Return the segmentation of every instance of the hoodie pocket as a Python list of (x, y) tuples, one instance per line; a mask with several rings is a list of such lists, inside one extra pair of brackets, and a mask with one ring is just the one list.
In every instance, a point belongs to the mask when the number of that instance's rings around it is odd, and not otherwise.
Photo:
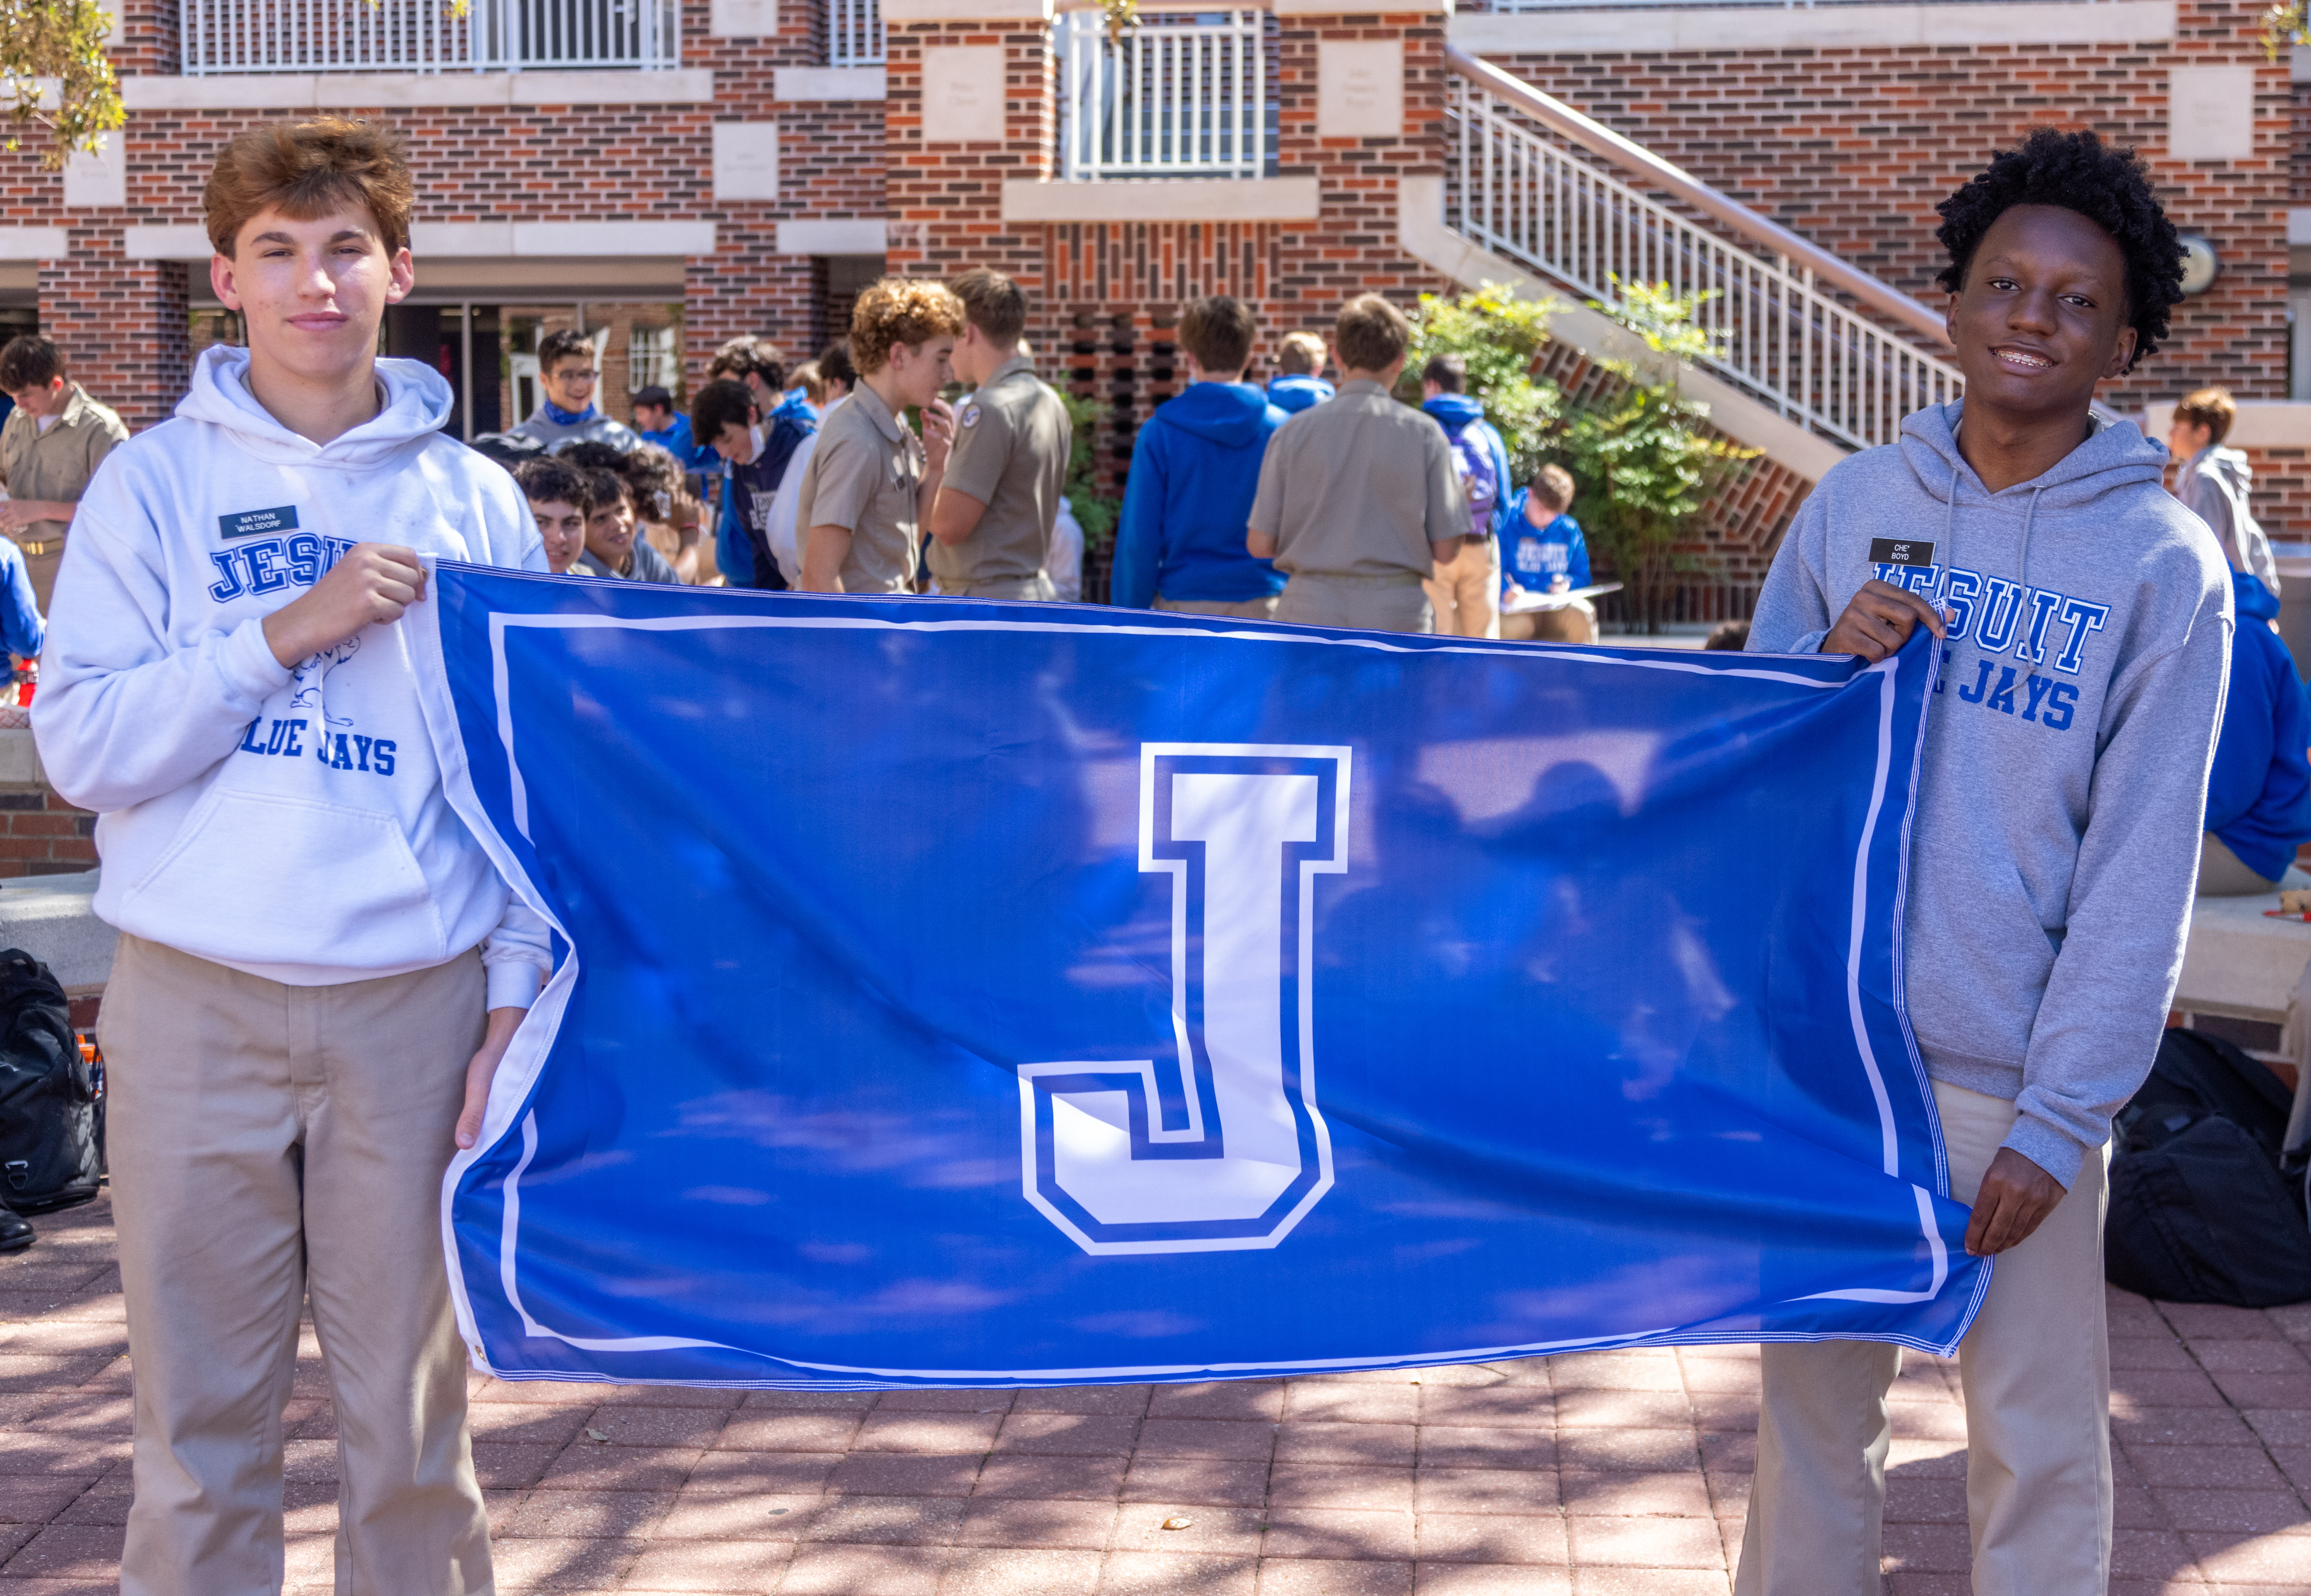
[(428, 884), (396, 817), (388, 813), (275, 794), (218, 789), (195, 811), (167, 851), (123, 898), (122, 910), (133, 931), (211, 959), (232, 963), (320, 965), (354, 970), (436, 964), (449, 958), (446, 931)]

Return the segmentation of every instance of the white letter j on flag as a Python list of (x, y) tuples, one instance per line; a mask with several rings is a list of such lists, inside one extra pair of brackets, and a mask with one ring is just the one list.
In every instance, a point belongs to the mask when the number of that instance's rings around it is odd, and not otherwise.
[(1331, 1149), (1314, 1091), (1312, 998), (1314, 876), (1346, 871), (1351, 750), (1344, 747), (1151, 742), (1141, 747), (1139, 867), (1172, 875), (1171, 922), (1173, 1057), (1164, 1060), (1037, 1063), (1019, 1067), (1025, 1197), (1089, 1253), (1156, 1253), (1275, 1247), (1332, 1184)]

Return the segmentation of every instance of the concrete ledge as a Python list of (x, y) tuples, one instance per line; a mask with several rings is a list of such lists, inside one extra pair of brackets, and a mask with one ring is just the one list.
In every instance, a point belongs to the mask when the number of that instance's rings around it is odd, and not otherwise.
[(1477, 55), (1576, 55), (1590, 52), (1660, 54), (1681, 51), (2027, 44), (2148, 43), (2176, 38), (2176, 6), (2173, 0), (2054, 0), (2050, 3), (1831, 6), (1803, 9), (1718, 7), (1481, 13), (1452, 17), (1446, 28), (1448, 40)]
[(1314, 178), (1251, 179), (1126, 179), (1094, 182), (1007, 179), (1002, 191), (1002, 220), (1008, 221), (1063, 223), (1158, 221), (1287, 221), (1317, 220), (1321, 208), (1319, 184)]
[(886, 70), (879, 66), (843, 68), (776, 68), (773, 76), (773, 100), (781, 103), (863, 101), (878, 101), (886, 99)]
[(100, 872), (92, 869), (84, 872), (11, 879), (0, 884), (0, 947), (21, 948), (48, 966), (58, 982), (69, 991), (101, 985), (109, 977), (119, 933), (94, 915), (92, 904)]
[(190, 77), (157, 74), (128, 74), (120, 79), (123, 102), (131, 112), (187, 109), (305, 109), (407, 107), (528, 107), (554, 105), (650, 105), (710, 103), (713, 100), (713, 72), (703, 68), (654, 72), (629, 71), (364, 74), (259, 74)]
[(0, 227), (0, 260), (21, 261), (60, 260), (68, 257), (69, 252), (69, 230), (55, 227)]
[(2288, 242), (2290, 247), (2311, 245), (2311, 207), (2290, 207), (2287, 213), (2287, 231)]
[[(2311, 447), (2311, 403), (2282, 401), (2241, 401), (2237, 403), (2237, 415), (2224, 441), (2228, 447)], [(2147, 405), (2139, 421), (2146, 436), (2163, 442), (2173, 421), (2173, 403)]]
[(2311, 924), (2264, 917), (2263, 911), (2280, 906), (2277, 892), (2238, 898), (2199, 898), (2194, 899), (2181, 974), (2173, 1008), (2276, 1022), (2284, 1021), (2288, 1000), (2311, 958)]
[(0, 786), (48, 786), (38, 752), (34, 732), (27, 728), (0, 728)]
[(1344, 4), (1339, 0), (1271, 0), (1268, 8), (1279, 17), (1351, 15), (1453, 14), (1454, 0), (1377, 0), (1370, 9), (1361, 9)]
[(886, 27), (916, 22), (970, 22), (975, 21), (1049, 22), (1056, 13), (1053, 0), (882, 0), (881, 13)]
[[(413, 222), (412, 251), (421, 264), (427, 259), (509, 258), (608, 258), (681, 257), (712, 255), (716, 242), (716, 226), (712, 221), (648, 220), (543, 221)], [(204, 229), (196, 224), (124, 228), (124, 251), (129, 258), (205, 262), (213, 252)]]
[[(1443, 222), (1443, 182), (1438, 178), (1399, 178), (1399, 237), (1401, 248), (1465, 288), (1495, 282), (1531, 299), (1556, 298), (1558, 304), (1549, 318), (1549, 335), (1593, 357), (1618, 359), (1659, 371), (1667, 364), (1634, 334), (1601, 314), (1563, 299), (1555, 285), (1505, 259), (1483, 249), (1447, 228)], [(1684, 395), (1707, 405), (1710, 424), (1731, 438), (1763, 451), (1765, 455), (1810, 481), (1816, 481), (1848, 454), (1842, 447), (1791, 421), (1723, 379), (1691, 364), (1679, 364), (1676, 374)]]
[(885, 218), (854, 218), (779, 222), (776, 249), (780, 255), (831, 256), (876, 256), (887, 253), (887, 223)]

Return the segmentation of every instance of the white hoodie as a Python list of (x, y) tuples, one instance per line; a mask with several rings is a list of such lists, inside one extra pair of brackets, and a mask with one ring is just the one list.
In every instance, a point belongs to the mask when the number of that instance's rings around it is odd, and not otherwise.
[(104, 865), (94, 911), (120, 930), (288, 985), (327, 985), (430, 968), (482, 943), (490, 1007), (528, 1006), (550, 962), (547, 927), (519, 901), (446, 801), (401, 625), (373, 625), (336, 648), (284, 670), (264, 639), (263, 619), (302, 594), (354, 542), (402, 543), (423, 556), (543, 571), (541, 538), (509, 473), (438, 429), (451, 412), (452, 390), (419, 361), (379, 360), (380, 413), (324, 446), (299, 438), (257, 404), (246, 387), (247, 351), (219, 346), (204, 351), (176, 418), (116, 447), (83, 497), (59, 574), (33, 724), (48, 777), (68, 801), (100, 813), (96, 838)]

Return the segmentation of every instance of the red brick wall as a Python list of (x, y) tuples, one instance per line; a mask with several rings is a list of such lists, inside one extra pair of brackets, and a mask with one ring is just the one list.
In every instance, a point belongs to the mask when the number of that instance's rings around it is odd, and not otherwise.
[(50, 789), (0, 791), (0, 878), (75, 872), (93, 868), (99, 863), (92, 837), (96, 817), (70, 806)]
[[(2106, 386), (2105, 401), (2122, 411), (2219, 381), (2244, 398), (2285, 396), (2285, 214), (2296, 159), (2294, 94), (2286, 57), (2266, 59), (2257, 0), (2180, 0), (2177, 39), (2139, 46), (1961, 46), (1510, 56), (1494, 63), (1568, 102), (1716, 186), (1931, 304), (1940, 299), (1931, 280), (1945, 259), (1933, 239), (1935, 204), (1981, 166), (1990, 152), (2037, 124), (2089, 127), (2145, 153), (2176, 221), (2215, 239), (2226, 265), (2217, 287), (2177, 310), (2173, 343), (2130, 377)], [(2167, 74), (2176, 65), (2246, 62), (2257, 66), (2258, 154), (2248, 161), (2187, 163), (2167, 159)]]

